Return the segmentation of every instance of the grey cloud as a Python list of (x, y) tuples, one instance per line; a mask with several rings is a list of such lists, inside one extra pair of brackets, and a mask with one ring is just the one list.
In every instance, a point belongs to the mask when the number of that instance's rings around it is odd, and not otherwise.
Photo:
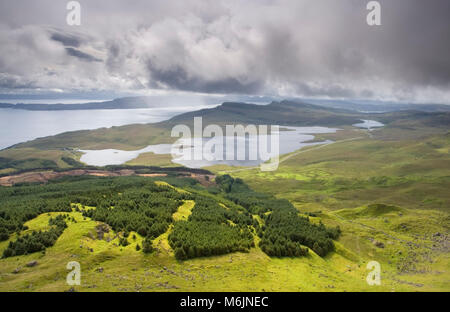
[[(353, 90), (337, 85), (315, 86), (311, 86), (306, 84), (298, 84), (295, 89), (300, 93), (306, 96), (313, 96), (327, 95), (328, 97), (345, 98), (352, 98), (358, 95)], [(362, 90), (360, 95), (364, 96), (370, 95), (367, 90)]]
[(101, 62), (101, 60), (93, 56), (76, 49), (71, 47), (66, 47), (65, 49), (68, 55), (79, 58), (79, 59), (91, 62)]
[(82, 41), (78, 38), (72, 35), (69, 35), (61, 33), (53, 33), (50, 38), (53, 40), (61, 43), (65, 46), (71, 47), (75, 47), (76, 48), (80, 46), (81, 42)]
[(82, 6), (82, 26), (74, 28), (65, 24), (65, 7), (50, 0), (24, 1), (0, 1), (0, 72), (15, 77), (30, 87), (88, 90), (94, 85), (102, 90), (116, 90), (127, 91), (151, 89), (178, 90), (207, 93), (231, 93), (287, 96), (307, 96), (441, 102), (450, 103), (450, 18), (450, 0), (380, 0), (382, 9), (382, 27), (369, 27), (366, 23), (366, 0), (271, 0), (264, 1), (224, 0), (212, 1), (190, 0), (178, 2), (136, 0), (131, 3), (117, 0), (80, 1)]
[(251, 94), (259, 92), (262, 90), (262, 81), (242, 82), (234, 78), (225, 78), (217, 80), (209, 80), (203, 79), (197, 76), (190, 77), (188, 72), (180, 66), (178, 66), (172, 69), (161, 70), (152, 66), (151, 62), (149, 62), (148, 67), (152, 80), (151, 86), (158, 88), (162, 86), (177, 90), (207, 93), (236, 93)]
[(24, 89), (35, 88), (36, 86), (32, 83), (28, 81), (25, 81), (19, 77), (16, 77), (3, 74), (0, 73), (0, 89)]

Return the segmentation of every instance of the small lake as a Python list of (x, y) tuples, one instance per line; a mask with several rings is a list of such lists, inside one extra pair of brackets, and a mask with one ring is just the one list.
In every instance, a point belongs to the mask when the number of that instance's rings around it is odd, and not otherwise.
[[(136, 158), (141, 154), (151, 152), (157, 154), (173, 154), (172, 162), (191, 168), (199, 168), (207, 166), (220, 164), (234, 166), (255, 166), (275, 156), (290, 153), (305, 146), (329, 143), (329, 141), (319, 142), (313, 142), (314, 134), (327, 133), (333, 133), (338, 129), (323, 127), (282, 127), (283, 131), (279, 131), (279, 153), (268, 149), (269, 153), (263, 156), (257, 152), (257, 158), (248, 156), (255, 152), (255, 140), (266, 140), (270, 146), (271, 136), (243, 137), (236, 137), (232, 151), (226, 149), (224, 143), (227, 137), (221, 136), (210, 138), (197, 138), (189, 142), (184, 142), (182, 152), (173, 149), (173, 144), (166, 144), (150, 145), (140, 150), (126, 151), (112, 149), (100, 150), (83, 150), (81, 161), (89, 165), (101, 166), (110, 165), (120, 165)], [(19, 143), (68, 131), (86, 130), (140, 123), (152, 123), (166, 120), (178, 114), (201, 108), (200, 106), (188, 106), (184, 107), (175, 107), (140, 109), (108, 110), (41, 111), (33, 111), (10, 109), (0, 109), (0, 149)], [(194, 154), (195, 151), (192, 146), (199, 143), (201, 139), (201, 145), (209, 144), (223, 145), (223, 157), (218, 159), (214, 151), (203, 151), (203, 157), (187, 160), (182, 156), (188, 153)], [(362, 122), (352, 126), (368, 129), (385, 126), (381, 123), (371, 120), (362, 120)], [(239, 160), (230, 153), (235, 151), (238, 144), (245, 144), (246, 156)]]
[[(271, 143), (273, 138), (272, 135), (261, 135), (249, 137), (242, 137), (236, 136), (234, 139), (233, 149), (227, 150), (225, 142), (228, 137), (224, 136), (218, 136), (211, 138), (195, 138), (189, 141), (180, 140), (180, 145), (184, 147), (180, 150), (176, 145), (166, 144), (150, 145), (144, 149), (133, 151), (125, 151), (112, 149), (98, 150), (80, 150), (83, 154), (80, 160), (89, 165), (101, 166), (112, 165), (119, 165), (136, 158), (143, 153), (152, 152), (156, 154), (172, 154), (172, 162), (191, 168), (199, 168), (213, 165), (246, 166), (256, 166), (268, 160), (273, 157), (293, 152), (305, 146), (329, 143), (332, 141), (312, 142), (308, 142), (314, 140), (314, 134), (335, 133), (338, 129), (333, 128), (321, 127), (279, 127), (284, 129), (279, 132), (279, 150), (272, 149)], [(240, 160), (237, 156), (237, 145), (245, 146), (245, 154)], [(259, 142), (266, 141), (268, 146), (266, 153), (262, 154), (259, 150)], [(207, 145), (212, 146), (222, 146), (223, 153), (222, 157), (218, 157), (215, 148), (206, 148)], [(200, 143), (204, 147), (199, 157), (192, 156), (199, 151), (193, 147)], [(184, 155), (192, 155), (189, 160), (185, 159)]]
[[(195, 138), (188, 141), (180, 140), (178, 148), (171, 144), (166, 144), (150, 145), (143, 149), (132, 151), (125, 151), (112, 149), (98, 150), (80, 150), (83, 154), (80, 160), (86, 164), (95, 166), (118, 165), (123, 164), (136, 158), (141, 154), (151, 152), (157, 154), (172, 154), (172, 162), (190, 168), (200, 168), (215, 165), (244, 166), (256, 166), (274, 157), (293, 152), (306, 146), (330, 143), (333, 141), (314, 142), (314, 134), (333, 133), (340, 129), (323, 127), (297, 127), (279, 126), (283, 130), (279, 132), (279, 147), (278, 151), (272, 150), (270, 144), (272, 137), (271, 135), (251, 137), (235, 137), (234, 142), (234, 148), (230, 151), (226, 149), (226, 136), (219, 136), (211, 138)], [(222, 145), (223, 157), (217, 158), (214, 148), (202, 150), (200, 157), (191, 157), (187, 161), (183, 155), (195, 155), (196, 151), (193, 146), (200, 144), (203, 146), (208, 145)], [(362, 120), (362, 123), (355, 124), (352, 126), (369, 129), (385, 126), (378, 121), (368, 120)], [(260, 140), (265, 140), (268, 144), (268, 152), (265, 156), (260, 155), (259, 151), (254, 150)], [(242, 143), (245, 144), (245, 154), (244, 159), (237, 160), (236, 154), (237, 146)], [(257, 156), (256, 159), (248, 156), (256, 152)], [(183, 148), (179, 148), (180, 144)]]

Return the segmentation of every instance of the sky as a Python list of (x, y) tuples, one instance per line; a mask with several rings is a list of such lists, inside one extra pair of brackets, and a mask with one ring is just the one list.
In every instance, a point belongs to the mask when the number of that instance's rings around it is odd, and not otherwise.
[(381, 0), (381, 26), (369, 26), (366, 21), (368, 0), (260, 0), (256, 1), (214, 0), (153, 1), (149, 0), (122, 1), (116, 0), (81, 0), (81, 26), (69, 26), (66, 21), (68, 12), (66, 0), (0, 0), (0, 99), (72, 98), (97, 99), (136, 95), (244, 95), (341, 99), (361, 99), (418, 103), (437, 103), (450, 104), (450, 0)]

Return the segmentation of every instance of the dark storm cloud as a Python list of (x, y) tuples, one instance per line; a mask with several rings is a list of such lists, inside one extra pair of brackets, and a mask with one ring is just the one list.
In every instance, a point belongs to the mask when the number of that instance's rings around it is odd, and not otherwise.
[(151, 61), (148, 64), (148, 69), (151, 74), (151, 86), (156, 88), (164, 86), (172, 89), (205, 93), (236, 93), (251, 94), (260, 91), (263, 83), (260, 81), (245, 83), (231, 77), (218, 80), (206, 80), (199, 77), (190, 77), (188, 72), (180, 66), (178, 66), (172, 69), (161, 70), (152, 66)]
[(81, 43), (79, 38), (73, 36), (60, 33), (54, 33), (49, 37), (53, 40), (61, 43), (65, 46), (72, 47), (79, 47)]
[(76, 57), (82, 60), (88, 61), (91, 62), (101, 62), (101, 60), (94, 57), (93, 56), (76, 49), (71, 47), (66, 47), (65, 49), (68, 55)]
[(384, 51), (380, 56), (392, 67), (391, 71), (398, 78), (405, 77), (413, 84), (450, 86), (450, 8), (450, 1), (427, 1), (413, 0), (401, 5), (389, 5), (390, 10), (386, 10), (385, 18), (389, 33), (378, 40)]
[(450, 0), (380, 0), (382, 11), (381, 26), (369, 27), (366, 22), (368, 0), (322, 0), (214, 1), (188, 0), (181, 2), (156, 0), (150, 1), (139, 0), (131, 2), (115, 0), (80, 1), (82, 8), (82, 26), (70, 27), (65, 24), (66, 4), (48, 0), (26, 1), (22, 0), (10, 1), (0, 0), (0, 72), (6, 89), (8, 84), (29, 87), (87, 90), (94, 86), (101, 90), (144, 91), (148, 89), (180, 90), (192, 92), (258, 94), (289, 96), (310, 96), (344, 98), (363, 98), (425, 102), (450, 102), (450, 18)]

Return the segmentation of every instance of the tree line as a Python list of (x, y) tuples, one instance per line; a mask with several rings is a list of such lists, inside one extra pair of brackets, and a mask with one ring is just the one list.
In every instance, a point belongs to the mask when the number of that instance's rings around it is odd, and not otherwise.
[(30, 253), (42, 251), (49, 247), (54, 245), (57, 240), (67, 226), (65, 220), (69, 215), (59, 215), (54, 218), (50, 218), (48, 223), (51, 227), (51, 229), (47, 231), (33, 231), (29, 234), (19, 237), (14, 241), (10, 241), (7, 247), (4, 251), (2, 257), (5, 258), (14, 256), (30, 254)]
[(270, 195), (256, 192), (252, 190), (240, 179), (235, 179), (228, 175), (224, 175), (216, 178), (216, 182), (220, 185), (221, 189), (226, 193), (226, 198), (246, 208), (251, 213), (257, 215), (262, 219), (264, 224), (257, 227), (257, 234), (261, 239), (259, 243), (260, 248), (268, 255), (281, 257), (286, 256), (303, 256), (307, 254), (308, 250), (301, 246), (306, 246), (322, 257), (335, 250), (333, 239), (337, 239), (341, 232), (340, 227), (332, 228), (327, 228), (321, 223), (318, 225), (311, 223), (308, 218), (299, 216), (299, 212), (288, 200), (282, 199), (278, 199)]

